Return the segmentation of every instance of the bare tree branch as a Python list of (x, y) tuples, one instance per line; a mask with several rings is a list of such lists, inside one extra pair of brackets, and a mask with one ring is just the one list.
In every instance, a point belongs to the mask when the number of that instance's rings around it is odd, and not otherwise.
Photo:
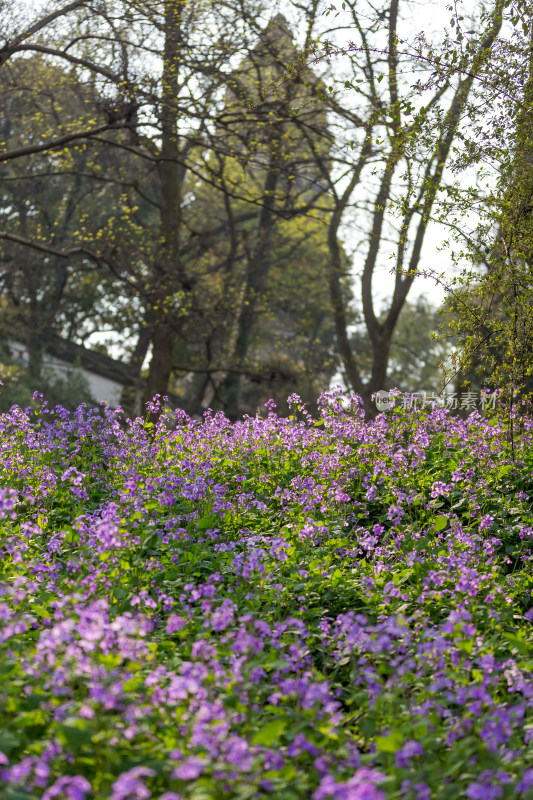
[(12, 39), (7, 41), (0, 49), (0, 65), (4, 64), (11, 56), (11, 55), (19, 50), (22, 43), (36, 33), (42, 30), (59, 17), (68, 15), (70, 12), (87, 5), (88, 0), (73, 0), (73, 2), (46, 15), (38, 20)]
[(0, 152), (0, 163), (2, 163), (36, 153), (40, 153), (64, 148), (73, 141), (84, 139), (89, 139), (95, 137), (99, 134), (109, 131), (127, 128), (129, 123), (125, 121), (119, 122), (106, 123), (97, 127), (64, 135), (39, 144), (27, 146), (4, 152)]

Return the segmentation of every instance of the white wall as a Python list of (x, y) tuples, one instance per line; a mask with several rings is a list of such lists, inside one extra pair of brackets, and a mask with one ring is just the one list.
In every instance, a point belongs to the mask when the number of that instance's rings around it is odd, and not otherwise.
[[(43, 359), (43, 365), (54, 374), (65, 377), (71, 372), (77, 370), (83, 374), (89, 385), (92, 396), (97, 402), (106, 401), (113, 407), (119, 406), (122, 389), (122, 384), (94, 373), (87, 370), (82, 367), (75, 367), (57, 358), (45, 355)], [(28, 364), (28, 351), (26, 345), (18, 342), (11, 342), (9, 346), (11, 354), (15, 361), (26, 367)]]

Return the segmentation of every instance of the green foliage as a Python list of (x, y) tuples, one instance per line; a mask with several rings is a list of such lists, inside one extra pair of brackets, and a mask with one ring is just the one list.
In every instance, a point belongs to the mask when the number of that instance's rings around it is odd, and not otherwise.
[[(471, 109), (471, 125), (463, 136), (464, 150), (455, 162), (456, 170), (475, 167), (479, 172), (478, 183), (460, 200), (457, 193), (450, 193), (444, 203), (443, 217), (452, 220), (452, 212), (457, 213), (451, 225), (461, 249), (452, 254), (454, 260), (470, 263), (459, 278), (450, 282), (448, 303), (450, 329), (462, 342), (456, 360), (456, 384), (470, 384), (475, 388), (484, 385), (497, 389), (510, 405), (530, 394), (533, 387), (533, 329), (532, 302), (533, 232), (531, 211), (533, 200), (533, 133), (531, 111), (533, 92), (532, 27), (530, 9), (520, 1), (506, 4), (511, 35), (503, 39), (485, 66), (483, 95), (490, 108), (488, 113), (479, 107)], [(478, 215), (478, 224), (467, 231), (463, 226), (473, 205)], [(499, 174), (498, 181), (487, 181), (487, 165)]]
[[(57, 334), (76, 339), (110, 323), (118, 327), (132, 325), (127, 313), (130, 302), (116, 278), (123, 271), (120, 259), (121, 230), (117, 220), (119, 214), (123, 227), (128, 200), (120, 190), (123, 162), (108, 148), (77, 142), (73, 147), (28, 155), (23, 168), (17, 159), (1, 164), (0, 229), (9, 236), (1, 241), (2, 329), (26, 344), (30, 352), (31, 370), (38, 379), (43, 356), (51, 336)], [(103, 115), (95, 87), (78, 79), (75, 73), (37, 54), (3, 66), (0, 96), (0, 121), (2, 149), (16, 150), (58, 134), (67, 135), (79, 126), (86, 127), (100, 123)], [(91, 248), (95, 255), (110, 259), (115, 269), (114, 275), (88, 254)], [(133, 232), (130, 224), (121, 238), (133, 245)], [(16, 236), (33, 246), (22, 247)], [(72, 256), (64, 257), (59, 254), (73, 250)], [(108, 235), (108, 229), (115, 227), (115, 236)]]
[[(199, 410), (191, 401), (199, 393), (205, 403), (224, 408), (223, 390), (233, 367), (240, 371), (239, 409), (252, 414), (271, 396), (283, 407), (286, 396), (294, 391), (311, 403), (335, 372), (334, 331), (328, 284), (329, 251), (327, 233), (332, 204), (312, 155), (315, 148), (325, 158), (329, 147), (324, 106), (311, 103), (318, 79), (310, 71), (303, 80), (283, 83), (268, 100), (266, 112), (259, 100), (260, 91), (282, 75), (282, 65), (299, 57), (285, 20), (279, 15), (261, 33), (258, 43), (232, 74), (219, 122), (220, 149), (210, 154), (199, 148), (194, 153), (196, 162), (183, 187), (187, 200), (183, 220), (192, 240), (185, 258), (190, 275), (194, 277), (194, 289), (181, 299), (181, 329), (175, 344), (175, 361), (186, 374), (188, 363), (197, 376), (176, 379), (173, 389), (188, 409)], [(250, 304), (255, 308), (245, 354), (237, 354), (237, 344), (243, 328), (242, 318)], [(298, 101), (306, 107), (295, 116), (293, 107)], [(343, 290), (348, 298), (350, 292), (345, 280)], [(255, 280), (262, 271), (265, 279)]]

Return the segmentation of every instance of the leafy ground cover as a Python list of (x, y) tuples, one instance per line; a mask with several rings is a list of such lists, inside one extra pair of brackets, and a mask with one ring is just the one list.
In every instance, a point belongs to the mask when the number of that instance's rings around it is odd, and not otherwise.
[(294, 417), (282, 420), (269, 407), (267, 415), (231, 424), (221, 415), (207, 414), (202, 424), (178, 413), (173, 428), (136, 421), (126, 425), (118, 412), (13, 409), (1, 416), (0, 545), (3, 554), (0, 596), (0, 796), (6, 800), (93, 800), (255, 798), (338, 800), (533, 797), (532, 562), (533, 422), (527, 425), (511, 463), (502, 426), (473, 414), (465, 422), (437, 409), (418, 419), (396, 409), (366, 424), (356, 397), (348, 408), (331, 392), (320, 399), (321, 418), (311, 419), (293, 397)]

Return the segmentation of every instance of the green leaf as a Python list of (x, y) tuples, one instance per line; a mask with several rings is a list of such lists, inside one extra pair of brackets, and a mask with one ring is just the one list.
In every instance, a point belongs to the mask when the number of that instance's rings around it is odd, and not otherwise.
[(414, 572), (412, 568), (407, 568), (393, 574), (392, 578), (395, 585), (399, 586), (406, 582), (412, 576)]
[(23, 707), (26, 709), (33, 710), (38, 709), (42, 702), (48, 700), (48, 695), (41, 693), (33, 693), (28, 696), (26, 696), (23, 702)]
[(215, 800), (218, 796), (217, 790), (215, 786), (201, 785), (196, 785), (192, 790), (190, 797), (191, 797), (191, 800)]
[(92, 731), (85, 728), (74, 726), (75, 725), (59, 724), (59, 737), (64, 745), (78, 749), (89, 743), (92, 738)]
[(8, 756), (20, 743), (19, 739), (13, 732), (6, 730), (0, 733), (0, 750)]
[(197, 523), (197, 530), (202, 532), (208, 529), (216, 526), (219, 520), (218, 515), (214, 514), (209, 514), (199, 519)]
[(21, 713), (15, 718), (12, 724), (17, 728), (29, 728), (45, 724), (46, 720), (46, 717), (42, 709), (36, 707), (35, 709)]
[(497, 474), (496, 479), (497, 480), (504, 476), (505, 475), (512, 469), (512, 465), (508, 464), (501, 467)]
[(331, 577), (331, 585), (335, 587), (339, 584), (342, 579), (343, 575), (343, 573), (337, 568), (334, 572)]
[(444, 515), (440, 515), (435, 518), (434, 525), (434, 530), (437, 532), (444, 530), (447, 526), (448, 522), (448, 517)]
[(401, 732), (397, 730), (390, 732), (390, 735), (384, 736), (376, 737), (375, 742), (378, 751), (386, 753), (396, 753), (402, 745), (404, 738)]
[(8, 787), (3, 790), (2, 796), (4, 800), (37, 800), (37, 795), (28, 793), (27, 790), (21, 790), (13, 788)]
[(255, 734), (252, 740), (252, 744), (257, 744), (269, 747), (276, 743), (281, 735), (287, 727), (288, 722), (287, 718), (280, 718), (271, 721)]
[(533, 654), (533, 647), (529, 643), (524, 640), (520, 634), (519, 635), (509, 632), (504, 632), (503, 637), (511, 646), (511, 651), (515, 650), (525, 657), (531, 657)]

